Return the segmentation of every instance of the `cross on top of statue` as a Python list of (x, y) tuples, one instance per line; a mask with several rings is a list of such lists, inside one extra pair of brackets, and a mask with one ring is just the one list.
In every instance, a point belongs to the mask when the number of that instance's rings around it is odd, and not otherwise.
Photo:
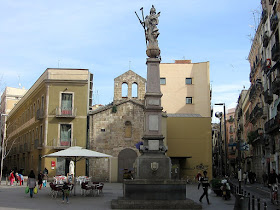
[(146, 43), (147, 47), (146, 53), (148, 57), (152, 58), (156, 58), (160, 56), (160, 50), (158, 45), (158, 41), (157, 39), (159, 35), (160, 34), (158, 29), (157, 26), (159, 22), (158, 17), (160, 16), (160, 12), (156, 13), (156, 10), (153, 4), (152, 7), (150, 10), (150, 15), (147, 15), (144, 19), (143, 6), (140, 10), (142, 11), (142, 20), (141, 20), (136, 12), (135, 13), (140, 23), (143, 27), (145, 32)]

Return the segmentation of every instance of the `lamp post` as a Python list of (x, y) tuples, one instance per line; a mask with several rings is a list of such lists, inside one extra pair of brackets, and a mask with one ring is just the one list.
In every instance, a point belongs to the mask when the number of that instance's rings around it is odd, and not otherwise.
[(228, 160), (227, 155), (227, 148), (228, 150), (227, 145), (227, 141), (226, 136), (227, 138), (226, 131), (226, 118), (225, 114), (226, 116), (225, 107), (225, 103), (217, 103), (214, 105), (221, 105), (223, 106), (224, 116), (224, 129), (225, 145), (225, 177), (227, 174), (227, 158)]
[(222, 146), (221, 142), (222, 144), (221, 128), (221, 124), (222, 112), (216, 112), (215, 115), (215, 117), (219, 118), (220, 122), (219, 128), (220, 127), (218, 142), (218, 155), (219, 153), (218, 158), (218, 175), (221, 176), (222, 172), (221, 174), (222, 168), (221, 155), (222, 153), (221, 144)]
[(5, 149), (4, 138), (2, 138), (2, 116), (4, 116), (4, 120), (6, 116), (9, 116), (6, 114), (1, 114), (0, 125), (0, 134), (1, 150), (1, 167), (0, 180), (0, 184), (1, 186), (2, 176), (3, 178), (2, 172), (3, 174), (3, 165), (4, 155)]

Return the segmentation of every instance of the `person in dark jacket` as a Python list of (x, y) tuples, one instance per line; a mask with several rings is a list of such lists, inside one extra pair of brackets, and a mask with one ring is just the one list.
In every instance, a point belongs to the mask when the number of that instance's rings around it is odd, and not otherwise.
[(41, 190), (43, 182), (43, 178), (44, 176), (41, 170), (40, 173), (38, 175), (38, 185), (40, 190)]
[(67, 205), (69, 203), (69, 199), (68, 199), (70, 192), (69, 186), (67, 182), (64, 182), (62, 189), (62, 194), (63, 192), (62, 197), (63, 201), (62, 201), (64, 204), (64, 199), (66, 196)]
[(201, 177), (198, 185), (198, 190), (200, 187), (200, 185), (202, 185), (203, 191), (203, 193), (200, 198), (199, 201), (202, 202), (202, 199), (205, 195), (206, 197), (208, 205), (209, 204), (210, 204), (208, 196), (208, 187), (210, 186), (208, 177), (207, 176), (207, 171), (205, 171), (203, 172), (204, 176)]

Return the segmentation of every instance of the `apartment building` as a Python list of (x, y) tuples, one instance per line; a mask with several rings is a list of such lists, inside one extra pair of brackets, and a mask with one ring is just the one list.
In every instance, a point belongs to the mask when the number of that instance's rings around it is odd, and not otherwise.
[[(243, 131), (243, 138), (250, 146), (250, 150), (246, 153), (247, 157), (241, 156), (244, 163), (244, 170), (251, 170), (257, 174), (257, 180), (261, 180), (263, 173), (269, 173), (271, 169), (275, 169), (277, 173), (279, 173), (280, 165), (279, 157), (280, 147), (279, 120), (280, 100), (279, 96), (280, 92), (280, 65), (279, 28), (280, 2), (277, 0), (262, 0), (262, 13), (260, 22), (258, 26), (253, 40), (248, 58), (250, 65), (250, 79), (251, 85), (244, 99), (242, 106), (242, 111), (244, 124)], [(237, 124), (240, 124), (239, 119), (237, 119)]]
[(180, 178), (194, 177), (198, 171), (207, 170), (210, 177), (212, 177), (212, 144), (211, 111), (210, 102), (211, 98), (210, 87), (209, 62), (193, 63), (189, 60), (176, 60), (175, 63), (160, 63), (160, 75), (161, 93), (163, 94), (161, 102), (163, 109), (167, 114), (167, 134), (166, 138), (168, 149), (167, 155), (172, 159), (172, 176), (177, 172)]
[[(9, 169), (24, 170), (24, 174), (28, 174), (32, 168), (35, 174), (46, 167), (49, 171), (49, 176), (60, 174), (64, 175), (68, 172), (70, 160), (62, 158), (42, 158), (44, 155), (73, 146), (79, 146), (86, 147), (87, 141), (87, 116), (92, 96), (92, 82), (93, 76), (88, 69), (76, 69), (48, 68), (43, 73), (10, 112), (7, 118), (6, 125), (7, 129), (6, 138), (10, 152), (4, 162), (4, 168)], [(86, 166), (85, 161), (80, 161), (77, 165), (77, 175), (85, 175)]]

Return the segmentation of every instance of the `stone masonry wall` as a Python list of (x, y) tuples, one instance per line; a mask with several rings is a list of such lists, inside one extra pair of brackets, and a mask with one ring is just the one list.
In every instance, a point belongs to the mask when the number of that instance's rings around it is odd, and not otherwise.
[[(139, 152), (135, 146), (136, 143), (142, 140), (144, 129), (144, 106), (134, 103), (131, 100), (116, 106), (117, 110), (115, 114), (112, 112), (112, 108), (105, 110), (101, 112), (90, 115), (90, 134), (89, 143), (90, 149), (95, 151), (104, 153), (112, 155), (114, 157), (118, 157), (119, 152), (126, 148), (130, 148), (134, 150), (139, 154)], [(91, 159), (89, 167), (90, 169), (90, 176), (92, 176), (94, 180), (105, 181), (109, 179), (109, 161), (105, 159)], [(125, 134), (125, 121), (130, 121), (132, 125), (132, 138), (124, 138)]]

